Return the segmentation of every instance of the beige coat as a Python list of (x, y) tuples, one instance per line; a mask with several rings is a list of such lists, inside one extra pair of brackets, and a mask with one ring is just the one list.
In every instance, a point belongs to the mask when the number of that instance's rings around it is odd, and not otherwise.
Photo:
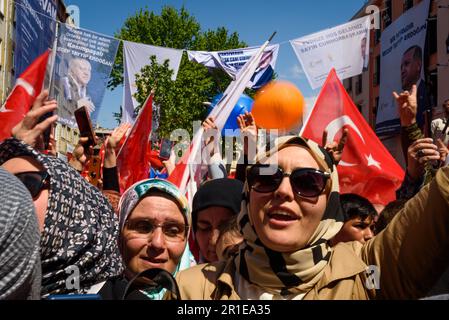
[[(337, 245), (322, 278), (312, 290), (305, 295), (304, 300), (321, 300), (336, 299), (340, 300), (393, 299), (415, 299), (425, 296), (449, 264), (449, 168), (443, 168), (438, 172), (434, 181), (419, 192), (404, 208), (384, 231), (364, 245), (356, 242)], [(179, 273), (177, 278), (182, 300), (238, 300), (239, 298), (233, 283), (235, 268), (231, 261), (193, 267)], [(375, 266), (370, 270), (379, 270), (379, 290), (373, 289), (376, 277), (376, 273), (368, 278), (366, 266)]]

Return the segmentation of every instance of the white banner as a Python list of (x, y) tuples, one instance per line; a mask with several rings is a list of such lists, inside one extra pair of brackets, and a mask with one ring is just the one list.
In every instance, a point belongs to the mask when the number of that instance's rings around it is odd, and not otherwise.
[[(209, 68), (221, 68), (234, 80), (237, 78), (243, 67), (257, 52), (261, 47), (250, 47), (248, 48), (243, 48), (217, 52), (195, 51), (188, 51), (188, 56), (190, 61), (194, 61)], [(248, 87), (256, 90), (259, 89), (272, 80), (279, 52), (279, 44), (269, 46), (265, 49), (261, 60), (250, 80)]]
[(418, 108), (417, 121), (421, 127), (424, 123), (423, 111), (428, 108), (428, 102), (425, 83), (424, 71), (425, 67), (424, 60), (424, 51), (427, 29), (427, 19), (429, 12), (430, 0), (424, 0), (423, 2), (409, 10), (399, 18), (382, 33), (381, 44), (381, 62), (380, 93), (378, 109), (376, 131), (378, 135), (386, 135), (398, 133), (400, 128), (400, 122), (396, 102), (392, 94), (395, 90), (398, 94), (404, 90), (410, 90), (415, 83), (418, 87)]
[[(231, 82), (218, 103), (209, 116), (214, 118), (219, 132), (221, 132), (235, 105), (246, 88), (246, 85), (254, 74), (257, 68), (261, 63), (265, 51), (269, 43), (268, 40), (266, 43), (257, 49), (255, 53), (251, 56), (249, 61), (242, 67), (235, 80)], [(203, 161), (202, 156), (204, 153), (205, 146), (202, 142), (203, 140), (204, 128), (201, 127), (195, 134), (191, 144), (191, 150), (184, 169), (181, 180), (176, 183), (184, 194), (191, 183), (199, 183), (199, 181), (192, 182), (197, 177), (200, 172)], [(189, 197), (193, 197), (193, 195), (189, 195)]]
[(134, 110), (138, 107), (139, 104), (134, 97), (134, 95), (137, 91), (137, 87), (135, 83), (136, 79), (136, 74), (140, 73), (143, 67), (150, 64), (150, 57), (155, 56), (158, 63), (162, 65), (167, 60), (169, 60), (169, 67), (174, 71), (172, 81), (176, 80), (183, 53), (183, 50), (179, 50), (154, 46), (148, 45), (125, 41), (123, 41), (124, 69), (124, 83), (123, 106), (122, 123), (127, 122), (133, 124), (135, 120)]
[(370, 16), (367, 16), (342, 25), (290, 41), (312, 88), (316, 89), (322, 86), (332, 68), (336, 69), (338, 77), (342, 80), (356, 76), (368, 69), (369, 58), (370, 28), (371, 23)]

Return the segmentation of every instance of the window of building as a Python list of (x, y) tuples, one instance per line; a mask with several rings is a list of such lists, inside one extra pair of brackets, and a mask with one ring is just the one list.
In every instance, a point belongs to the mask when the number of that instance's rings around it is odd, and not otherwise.
[(356, 86), (356, 94), (358, 95), (362, 93), (363, 85), (363, 77), (364, 76), (360, 75), (357, 77)]
[(378, 117), (377, 116), (379, 104), (379, 97), (377, 97), (376, 99), (375, 97), (374, 105), (373, 109), (372, 107), (374, 118)]
[(350, 93), (352, 92), (353, 88), (353, 78), (349, 78), (347, 81), (348, 81), (347, 91)]
[(379, 42), (380, 44), (381, 38), (381, 33), (382, 35), (381, 29), (375, 29), (374, 34), (374, 43), (376, 46)]
[(433, 54), (437, 53), (438, 49), (437, 28), (437, 18), (435, 17), (430, 17), (428, 20), (427, 37), (429, 54)]
[(446, 44), (447, 54), (449, 54), (449, 34), (448, 37), (446, 41)]
[(384, 6), (385, 8), (383, 12), (383, 15), (384, 29), (389, 26), (392, 22), (392, 0), (385, 0), (384, 2)]
[(375, 71), (373, 77), (373, 84), (374, 86), (378, 86), (380, 83), (380, 78), (381, 66), (381, 62), (380, 55), (378, 55), (375, 60)]
[(414, 3), (414, 1), (412, 0), (403, 0), (403, 12), (405, 12), (413, 7)]

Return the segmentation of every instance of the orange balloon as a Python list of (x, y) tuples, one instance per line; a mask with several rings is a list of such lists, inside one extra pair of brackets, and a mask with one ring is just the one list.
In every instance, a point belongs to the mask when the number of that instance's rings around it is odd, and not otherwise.
[(304, 98), (300, 90), (292, 83), (284, 81), (274, 81), (263, 87), (256, 96), (252, 112), (257, 126), (266, 129), (291, 129), (301, 121), (305, 104)]

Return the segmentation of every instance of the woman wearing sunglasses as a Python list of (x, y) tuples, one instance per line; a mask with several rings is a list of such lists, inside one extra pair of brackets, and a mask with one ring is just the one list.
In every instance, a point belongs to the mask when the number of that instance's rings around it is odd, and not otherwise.
[(150, 269), (162, 269), (174, 275), (180, 270), (190, 267), (193, 258), (187, 245), (190, 222), (190, 212), (187, 199), (181, 194), (177, 187), (167, 181), (156, 179), (150, 179), (135, 184), (124, 193), (119, 204), (120, 227), (121, 231), (119, 241), (120, 250), (126, 267), (125, 271), (121, 276), (110, 279), (103, 284), (99, 293), (103, 299), (112, 300), (119, 300), (125, 298), (125, 288), (130, 286), (133, 293), (128, 299), (140, 299), (161, 300), (167, 290), (160, 287), (148, 286), (144, 279), (131, 282), (137, 276)]
[(42, 289), (42, 295), (45, 299), (50, 295), (73, 294), (85, 294), (92, 285), (122, 273), (123, 268), (117, 242), (118, 236), (118, 221), (109, 203), (99, 190), (91, 185), (64, 161), (40, 153), (22, 141), (13, 138), (5, 141), (0, 145), (0, 166), (16, 176), (23, 183), (30, 193), (33, 199), (41, 235)]
[(277, 149), (258, 159), (257, 164), (248, 170), (245, 194), (238, 223), (244, 240), (237, 255), (227, 261), (198, 266), (182, 272), (177, 277), (182, 299), (242, 299), (246, 300), (295, 299), (402, 299), (423, 297), (448, 264), (447, 250), (449, 243), (449, 168), (442, 169), (433, 183), (414, 198), (384, 232), (363, 245), (359, 242), (341, 243), (332, 248), (330, 242), (340, 230), (344, 220), (339, 201), (338, 175), (330, 156), (316, 144), (298, 137), (283, 137), (278, 140)]

